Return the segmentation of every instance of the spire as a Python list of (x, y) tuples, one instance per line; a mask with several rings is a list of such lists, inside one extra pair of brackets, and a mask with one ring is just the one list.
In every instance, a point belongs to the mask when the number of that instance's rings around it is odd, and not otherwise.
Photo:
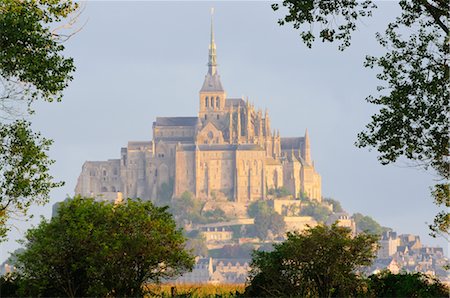
[(208, 59), (208, 71), (205, 78), (203, 85), (200, 92), (224, 92), (224, 90), (220, 80), (220, 76), (218, 75), (217, 66), (216, 47), (214, 39), (213, 16), (213, 9), (211, 9), (211, 28), (210, 39)]
[(213, 20), (214, 8), (211, 8), (211, 32), (209, 50), (208, 70), (208, 74), (213, 75), (215, 75), (217, 71), (216, 51), (216, 46), (214, 40), (214, 35)]

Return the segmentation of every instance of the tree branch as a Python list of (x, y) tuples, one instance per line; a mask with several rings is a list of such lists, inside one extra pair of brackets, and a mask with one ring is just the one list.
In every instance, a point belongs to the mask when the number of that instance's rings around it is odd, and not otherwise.
[(435, 21), (444, 31), (447, 35), (449, 34), (449, 30), (448, 28), (440, 19), (441, 16), (448, 17), (448, 16), (444, 11), (439, 8), (434, 6), (426, 0), (420, 0), (420, 1), (424, 6), (427, 11), (428, 11)]

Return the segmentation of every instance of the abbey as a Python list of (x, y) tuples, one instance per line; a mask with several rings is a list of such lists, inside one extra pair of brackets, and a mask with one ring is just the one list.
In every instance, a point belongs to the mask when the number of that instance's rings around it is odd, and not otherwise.
[(189, 191), (198, 199), (209, 201), (233, 202), (245, 206), (252, 201), (267, 198), (268, 192), (284, 187), (295, 197), (305, 196), (311, 199), (321, 201), (321, 177), (315, 170), (311, 156), (308, 132), (302, 137), (285, 138), (280, 136), (279, 131), (272, 130), (268, 111), (263, 112), (242, 98), (229, 98), (223, 88), (217, 68), (216, 53), (213, 30), (211, 29), (208, 70), (199, 94), (199, 109), (197, 117), (157, 117), (153, 125), (153, 141), (129, 142), (127, 147), (121, 149), (120, 159), (112, 159), (105, 161), (88, 161), (84, 163), (75, 191), (78, 194), (112, 200), (116, 198), (119, 191), (125, 197), (154, 200), (168, 189), (174, 199)]

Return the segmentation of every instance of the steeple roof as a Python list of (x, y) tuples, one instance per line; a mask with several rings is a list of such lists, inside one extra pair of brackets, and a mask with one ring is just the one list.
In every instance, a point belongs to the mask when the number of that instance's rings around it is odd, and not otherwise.
[(208, 70), (207, 74), (206, 74), (204, 82), (200, 92), (217, 92), (215, 91), (223, 92), (224, 90), (217, 71), (217, 66), (216, 47), (214, 39), (214, 34), (212, 10), (211, 15), (211, 33), (209, 49)]

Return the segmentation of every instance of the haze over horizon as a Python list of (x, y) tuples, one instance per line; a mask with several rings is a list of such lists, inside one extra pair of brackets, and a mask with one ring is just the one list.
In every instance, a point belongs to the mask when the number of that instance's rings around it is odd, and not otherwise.
[(50, 203), (42, 207), (33, 207), (31, 212), (36, 217), (28, 223), (14, 222), (18, 229), (13, 229), (8, 237), (9, 241), (2, 244), (1, 261), (7, 258), (9, 252), (18, 247), (16, 242), (31, 224), (37, 224), (41, 215), (50, 218), (53, 204), (72, 195), (84, 161), (120, 158), (120, 147), (125, 147), (128, 141), (151, 140), (152, 123), (157, 116), (196, 116), (198, 109), (198, 93), (206, 73), (210, 23), (209, 10), (214, 5), (215, 39), (221, 80), (229, 97), (247, 96), (259, 108), (268, 108), (273, 128), (279, 129), (282, 136), (303, 136), (307, 127), (311, 140), (311, 152), (317, 170), (322, 177), (323, 196), (338, 199), (349, 213), (360, 212), (401, 233), (419, 234), (424, 244), (442, 246), (448, 256), (448, 241), (430, 238), (427, 222), (431, 223), (438, 210), (433, 204), (429, 189), (435, 178), (432, 173), (412, 168), (405, 162), (385, 166), (379, 165), (376, 152), (354, 147), (356, 136), (370, 120), (370, 116), (376, 112), (376, 107), (365, 102), (364, 97), (376, 93), (376, 70), (363, 69), (365, 54), (378, 55), (383, 51), (374, 38), (375, 32), (383, 32), (388, 22), (394, 19), (399, 13), (397, 2), (377, 2), (378, 8), (371, 19), (365, 20), (353, 35), (351, 47), (343, 52), (337, 51), (337, 44), (323, 44), (317, 41), (310, 50), (300, 41), (299, 32), (288, 26), (280, 27), (276, 21), (283, 13), (272, 11), (268, 2), (87, 2), (79, 22), (87, 24), (66, 43), (66, 55), (74, 58), (77, 69), (61, 103), (37, 103), (35, 115), (31, 118), (34, 128), (41, 131), (44, 136), (54, 140), (50, 155), (56, 162), (52, 169), (55, 180), (63, 180), (67, 185), (52, 191)]

